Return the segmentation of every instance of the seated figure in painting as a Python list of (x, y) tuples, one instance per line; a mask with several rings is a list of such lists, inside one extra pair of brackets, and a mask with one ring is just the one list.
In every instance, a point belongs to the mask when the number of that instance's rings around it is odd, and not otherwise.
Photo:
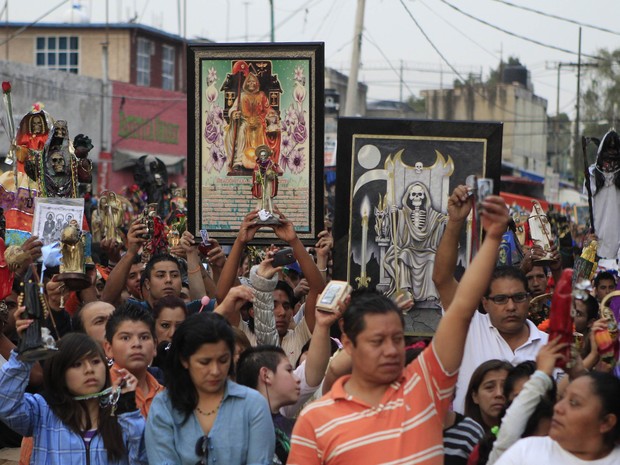
[[(428, 189), (422, 182), (415, 182), (408, 187), (402, 198), (402, 208), (392, 207), (393, 213), (396, 213), (396, 247), (392, 243), (386, 252), (384, 265), (386, 272), (391, 278), (391, 282), (388, 295), (394, 294), (398, 290), (409, 291), (414, 301), (421, 300), (438, 299), (438, 294), (432, 280), (435, 255), (447, 220), (447, 216), (433, 209)], [(398, 286), (396, 281), (398, 275)]]

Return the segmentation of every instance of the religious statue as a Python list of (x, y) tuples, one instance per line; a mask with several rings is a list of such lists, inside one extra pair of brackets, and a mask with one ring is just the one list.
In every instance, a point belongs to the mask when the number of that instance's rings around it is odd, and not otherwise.
[(89, 152), (93, 147), (90, 138), (80, 134), (76, 136), (73, 142), (69, 139), (68, 126), (66, 121), (58, 120), (53, 125), (42, 152), (34, 154), (25, 163), (25, 170), (29, 177), (38, 183), (39, 196), (50, 197), (76, 198), (80, 196), (79, 188), (80, 184), (87, 184), (92, 182), (92, 163), (87, 157)]
[[(51, 117), (38, 104), (31, 111), (22, 118), (16, 130), (14, 128), (12, 118), (8, 122), (8, 131), (11, 142), (7, 155), (7, 164), (13, 163), (13, 169), (6, 171), (0, 175), (0, 207), (5, 209), (7, 232), (7, 244), (15, 244), (20, 245), (31, 235), (32, 227), (32, 216), (34, 212), (34, 200), (38, 195), (37, 183), (31, 180), (25, 171), (25, 162), (42, 151), (47, 140), (49, 131), (51, 127)], [(12, 114), (11, 106), (9, 98), (7, 113)]]
[(140, 220), (146, 227), (147, 231), (143, 234), (143, 238), (147, 240), (144, 245), (142, 255), (142, 260), (145, 264), (151, 257), (160, 253), (167, 253), (168, 249), (168, 240), (165, 229), (166, 229), (165, 223), (163, 222), (157, 213), (158, 204), (148, 204), (140, 216)]
[(90, 282), (85, 272), (85, 255), (84, 251), (85, 247), (85, 237), (79, 227), (77, 220), (73, 219), (62, 229), (60, 238), (61, 246), (62, 259), (60, 267), (60, 273), (57, 278), (65, 283), (66, 287), (71, 290), (81, 290), (89, 287)]
[(618, 324), (612, 310), (608, 305), (613, 298), (620, 296), (620, 291), (616, 290), (607, 295), (601, 302), (599, 310), (601, 318), (606, 320), (606, 328), (596, 331), (594, 335), (598, 350), (601, 360), (613, 367), (617, 362), (620, 349), (620, 342), (618, 339)]
[(273, 151), (266, 145), (262, 145), (256, 148), (257, 157), (253, 175), (253, 182), (252, 193), (253, 197), (258, 199), (259, 221), (263, 224), (279, 224), (279, 219), (274, 214), (272, 198), (277, 195), (278, 187), (278, 178), (282, 173), (278, 165), (272, 160)]
[(183, 233), (187, 228), (187, 219), (185, 215), (181, 213), (177, 213), (170, 223), (167, 234), (168, 244), (171, 249), (180, 245), (180, 240)]
[(405, 294), (410, 294), (414, 301), (423, 298), (427, 300), (438, 299), (438, 294), (432, 280), (435, 256), (447, 219), (447, 215), (433, 209), (428, 188), (422, 182), (414, 182), (406, 189), (402, 198), (402, 209), (392, 205), (391, 211), (395, 229), (396, 244), (392, 243), (385, 254), (384, 264), (386, 272), (392, 279), (387, 295), (392, 295), (399, 289)]
[(140, 189), (146, 192), (148, 204), (156, 204), (158, 215), (163, 218), (167, 216), (170, 208), (170, 190), (168, 184), (168, 175), (166, 165), (159, 159), (150, 155), (146, 155), (139, 158), (134, 171), (134, 179)]
[(123, 221), (124, 209), (120, 200), (113, 191), (105, 191), (101, 193), (97, 209), (97, 215), (101, 223), (102, 238), (111, 239), (118, 243), (124, 243), (119, 229)]
[(617, 132), (612, 129), (606, 133), (600, 141), (595, 138), (590, 139), (598, 145), (596, 162), (588, 168), (588, 179), (589, 185), (588, 194), (592, 203), (593, 223), (594, 229), (598, 238), (598, 254), (601, 258), (616, 261), (620, 258), (620, 138)]
[(534, 261), (534, 264), (538, 266), (545, 266), (550, 264), (553, 260), (553, 256), (551, 251), (551, 247), (554, 242), (551, 231), (550, 224), (547, 217), (538, 201), (532, 199), (532, 210), (528, 220), (528, 222), (530, 229), (530, 235), (534, 245), (540, 246), (546, 254), (542, 258)]
[[(44, 323), (47, 311), (43, 295), (40, 291), (40, 287), (39, 280), (33, 265), (30, 265), (22, 283), (23, 292), (18, 300), (22, 301), (25, 308), (22, 318), (33, 320), (31, 324), (27, 327), (19, 342), (17, 350), (18, 358), (23, 361), (32, 362), (46, 359), (54, 355), (57, 350), (52, 336), (49, 330), (44, 327)], [(17, 305), (22, 306), (21, 301)]]

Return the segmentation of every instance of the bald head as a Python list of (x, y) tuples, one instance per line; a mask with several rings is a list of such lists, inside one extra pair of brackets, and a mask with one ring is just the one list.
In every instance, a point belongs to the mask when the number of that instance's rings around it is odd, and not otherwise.
[(86, 304), (73, 316), (73, 327), (74, 331), (83, 332), (90, 336), (102, 345), (105, 339), (105, 330), (106, 324), (115, 307), (107, 302), (95, 301)]

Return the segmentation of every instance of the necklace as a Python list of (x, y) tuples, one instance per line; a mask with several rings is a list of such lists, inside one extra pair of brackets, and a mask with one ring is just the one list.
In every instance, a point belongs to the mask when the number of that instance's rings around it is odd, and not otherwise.
[(221, 399), (221, 400), (215, 408), (209, 411), (204, 411), (198, 406), (196, 406), (196, 411), (202, 415), (206, 416), (210, 416), (218, 412), (221, 405), (223, 401), (223, 395)]

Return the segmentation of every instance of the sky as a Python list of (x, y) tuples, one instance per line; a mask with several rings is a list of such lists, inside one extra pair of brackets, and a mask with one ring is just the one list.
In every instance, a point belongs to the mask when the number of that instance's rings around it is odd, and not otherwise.
[[(574, 115), (576, 99), (576, 67), (568, 65), (577, 62), (579, 25), (550, 17), (554, 15), (590, 26), (582, 28), (582, 62), (588, 63), (600, 48), (620, 48), (619, 0), (535, 0), (365, 0), (364, 28), (359, 79), (369, 85), (368, 101), (406, 99), (410, 95), (419, 96), (420, 90), (452, 87), (454, 79), (473, 73), (487, 78), (491, 69), (496, 68), (501, 58), (517, 57), (530, 71), (535, 93), (548, 101), (548, 115), (556, 114), (558, 67), (560, 62), (559, 111)], [(91, 22), (105, 22), (107, 2), (110, 22), (124, 22), (135, 17), (138, 22), (190, 38), (200, 36), (219, 42), (268, 42), (270, 32), (270, 0), (85, 0), (81, 0)], [(277, 42), (325, 42), (325, 65), (349, 74), (357, 0), (271, 0), (274, 4), (275, 36)], [(8, 3), (8, 21), (33, 21), (63, 1), (59, 0), (0, 0), (0, 11)], [(40, 22), (60, 22), (65, 18), (73, 0), (68, 0)], [(508, 34), (523, 36), (548, 46), (536, 44)], [(546, 14), (526, 11), (522, 8), (534, 9)], [(616, 33), (603, 32), (600, 28), (612, 30)], [(582, 81), (582, 91), (587, 81), (585, 77)]]

